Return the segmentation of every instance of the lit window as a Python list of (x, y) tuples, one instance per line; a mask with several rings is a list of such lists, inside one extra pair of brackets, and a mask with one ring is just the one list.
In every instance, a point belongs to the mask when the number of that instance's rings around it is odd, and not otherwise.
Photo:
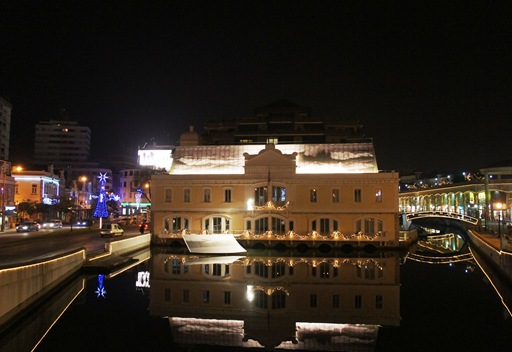
[(267, 188), (265, 187), (257, 187), (256, 189), (255, 187), (255, 192), (254, 197), (255, 201), (255, 205), (260, 206), (264, 205), (267, 201)]
[(313, 203), (317, 203), (318, 199), (317, 190), (315, 189), (310, 189), (310, 202)]
[(382, 201), (382, 189), (376, 189), (375, 194), (375, 202), (377, 203), (381, 203)]
[(285, 205), (286, 201), (286, 187), (274, 186), (272, 188), (272, 201), (277, 205), (282, 206), (280, 205)]
[(332, 192), (332, 202), (335, 203), (339, 203), (340, 201), (340, 190), (338, 189), (333, 189)]

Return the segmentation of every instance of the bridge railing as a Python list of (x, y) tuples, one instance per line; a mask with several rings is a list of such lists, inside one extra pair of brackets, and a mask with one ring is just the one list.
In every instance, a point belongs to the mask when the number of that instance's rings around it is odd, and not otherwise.
[(473, 225), (477, 225), (479, 223), (479, 219), (474, 217), (462, 214), (449, 212), (437, 211), (422, 211), (424, 212), (410, 213), (406, 213), (406, 219), (410, 221), (417, 218), (430, 217), (436, 217), (453, 219), (463, 221), (469, 223)]

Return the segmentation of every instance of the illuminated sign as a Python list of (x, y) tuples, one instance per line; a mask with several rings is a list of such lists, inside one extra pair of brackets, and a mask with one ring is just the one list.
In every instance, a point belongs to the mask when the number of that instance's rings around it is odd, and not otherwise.
[(157, 150), (145, 149), (143, 150), (138, 150), (138, 158), (140, 166), (149, 166), (161, 169), (165, 169), (166, 171), (170, 171), (172, 163), (172, 149), (161, 150)]
[(138, 272), (138, 274), (137, 280), (135, 283), (136, 287), (141, 288), (149, 288), (150, 286), (149, 277), (150, 279), (150, 272), (148, 271), (147, 271)]

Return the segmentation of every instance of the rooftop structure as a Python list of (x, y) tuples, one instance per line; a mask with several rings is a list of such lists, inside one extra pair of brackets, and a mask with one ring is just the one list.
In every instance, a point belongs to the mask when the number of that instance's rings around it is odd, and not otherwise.
[(290, 143), (342, 143), (357, 140), (364, 138), (363, 127), (357, 120), (334, 118), (321, 118), (312, 116), (310, 108), (304, 107), (282, 99), (265, 106), (254, 109), (254, 116), (249, 118), (214, 121), (207, 122), (203, 127), (205, 132), (201, 136), (201, 143), (205, 145), (254, 144), (260, 144), (273, 143), (277, 144)]

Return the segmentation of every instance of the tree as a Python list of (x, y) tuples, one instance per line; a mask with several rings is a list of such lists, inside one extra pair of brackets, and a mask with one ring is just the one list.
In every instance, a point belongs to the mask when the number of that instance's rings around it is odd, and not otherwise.
[(20, 202), (18, 205), (18, 213), (21, 218), (26, 218), (31, 216), (37, 212), (36, 202)]

